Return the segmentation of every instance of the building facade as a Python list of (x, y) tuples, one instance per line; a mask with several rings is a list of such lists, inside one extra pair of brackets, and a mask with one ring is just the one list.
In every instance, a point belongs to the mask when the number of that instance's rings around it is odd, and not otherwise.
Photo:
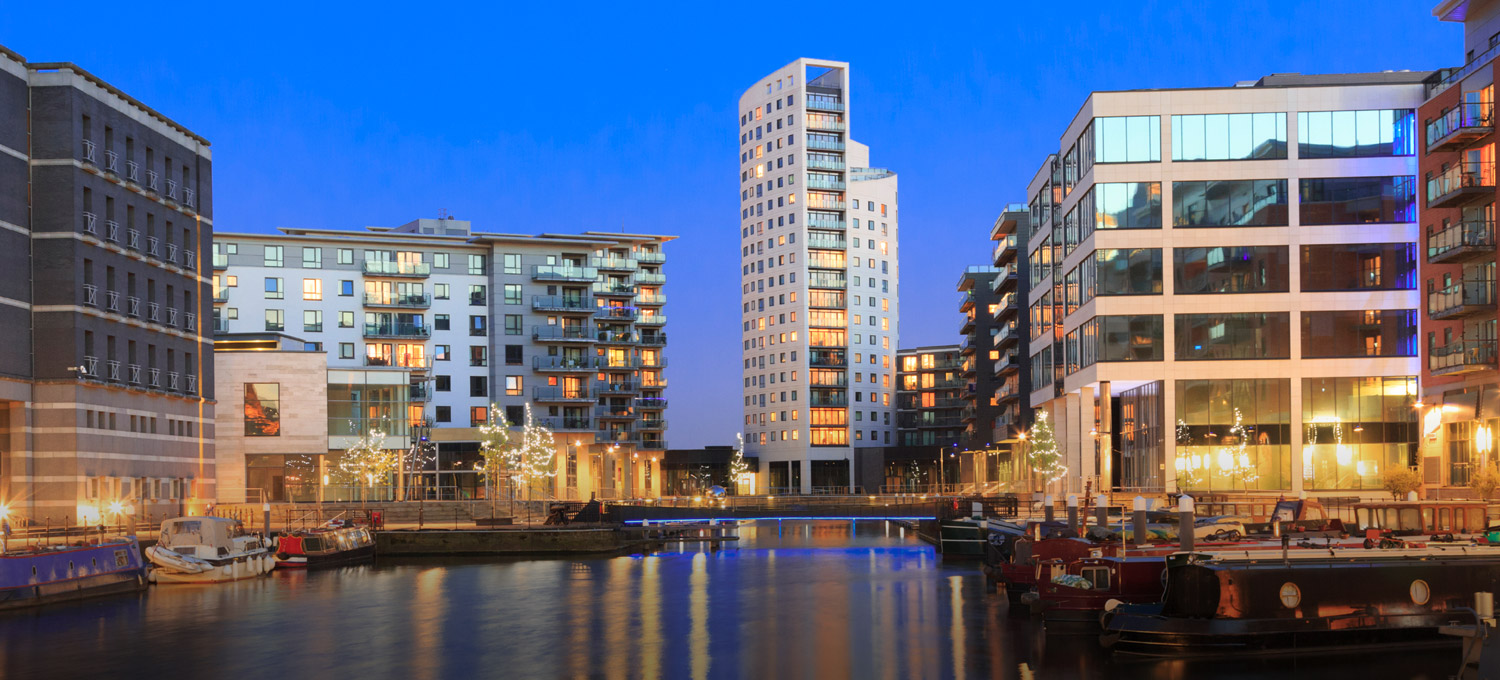
[(222, 234), (214, 254), (214, 326), (224, 332), (288, 332), (320, 346), (329, 363), (328, 454), (335, 455), (372, 427), (386, 433), (389, 448), (409, 449), (414, 426), (436, 443), (437, 468), (423, 484), (439, 497), (472, 498), (479, 486), (472, 464), (479, 460), (480, 427), (498, 417), (515, 426), (526, 420), (528, 404), (535, 422), (552, 430), (561, 447), (554, 492), (559, 497), (630, 497), (660, 486), (652, 482), (666, 441), (664, 245), (670, 236), (602, 233), (524, 235), (474, 232), (468, 221), (420, 219), (395, 228), (372, 227), (366, 232), (285, 228), (276, 234)]
[(0, 209), (0, 264), (8, 274), (0, 282), (0, 324), (6, 335), (0, 368), (0, 501), (12, 520), (47, 521), (55, 525), (121, 520), (132, 514), (143, 520), (186, 512), (214, 495), (212, 343), (199, 319), (207, 318), (210, 287), (198, 267), (212, 243), (211, 152), (205, 139), (72, 63), (32, 63), (0, 47)]
[(1430, 493), (1464, 493), (1481, 469), (1495, 470), (1496, 425), (1500, 425), (1500, 374), (1497, 370), (1495, 202), (1497, 198), (1494, 101), (1500, 38), (1500, 3), (1451, 0), (1439, 4), (1432, 13), (1441, 20), (1464, 24), (1466, 65), (1436, 72), (1428, 80), (1418, 115), (1423, 124), (1421, 172), (1424, 188), (1421, 221), (1426, 248), (1420, 274), (1426, 296), (1422, 332), (1426, 358), (1422, 376), (1422, 477)]
[(782, 494), (853, 488), (855, 449), (890, 445), (895, 436), (894, 359), (899, 344), (897, 179), (889, 170), (869, 167), (869, 148), (852, 140), (848, 63), (800, 59), (761, 79), (740, 97), (743, 400), (746, 455), (759, 459), (762, 490)]
[(1416, 341), (1416, 109), (1423, 99), (1422, 72), (1317, 76), (1275, 75), (1225, 88), (1092, 93), (1065, 130), (1058, 155), (1049, 158), (1030, 185), (1033, 233), (1029, 241), (1031, 404), (1050, 418), (1068, 472), (1049, 489), (1072, 492), (1102, 489), (1280, 494), (1300, 492), (1380, 492), (1382, 472), (1415, 463)]
[[(330, 384), (327, 357), (317, 346), (283, 334), (249, 333), (241, 335), (219, 335), (215, 347), (215, 392), (223, 406), (217, 410), (215, 424), (218, 503), (300, 501), (320, 501), (337, 472), (329, 467), (328, 417)], [(336, 493), (325, 500), (341, 500)]]

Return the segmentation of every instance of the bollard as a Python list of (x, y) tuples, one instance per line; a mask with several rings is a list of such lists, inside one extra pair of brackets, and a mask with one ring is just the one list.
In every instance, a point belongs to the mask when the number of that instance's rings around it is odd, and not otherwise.
[(1101, 529), (1107, 527), (1108, 523), (1108, 508), (1107, 506), (1108, 500), (1105, 495), (1101, 494), (1095, 497), (1096, 523)]
[(271, 534), (270, 523), (270, 516), (271, 508), (270, 504), (267, 502), (263, 504), (263, 518), (265, 534), (268, 538)]
[(1146, 545), (1148, 532), (1147, 513), (1147, 508), (1148, 502), (1144, 497), (1138, 496), (1133, 500), (1133, 535), (1135, 546), (1140, 547)]
[(1076, 494), (1069, 494), (1066, 498), (1066, 506), (1068, 519), (1069, 533), (1075, 536), (1079, 534), (1079, 515), (1078, 498)]
[(1055, 517), (1054, 497), (1049, 494), (1044, 496), (1043, 502), (1044, 508), (1044, 519), (1046, 522), (1050, 522), (1054, 521)]
[(1191, 552), (1194, 548), (1194, 501), (1190, 496), (1184, 495), (1179, 498), (1179, 537), (1180, 549), (1185, 552)]
[(1493, 593), (1487, 592), (1475, 592), (1475, 612), (1478, 618), (1483, 621), (1487, 621), (1494, 618), (1494, 597)]

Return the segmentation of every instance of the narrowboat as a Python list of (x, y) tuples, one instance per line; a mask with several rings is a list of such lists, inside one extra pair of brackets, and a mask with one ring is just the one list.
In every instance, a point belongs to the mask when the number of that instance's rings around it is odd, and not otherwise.
[(947, 519), (939, 521), (939, 545), (940, 553), (945, 560), (958, 559), (969, 559), (976, 560), (984, 558), (988, 531), (985, 521), (972, 519)]
[(373, 559), (375, 551), (374, 539), (369, 529), (363, 526), (347, 526), (334, 528), (322, 528), (306, 531), (300, 531), (278, 537), (277, 541), (276, 566), (281, 569), (298, 568), (313, 568), (360, 562)]
[(163, 520), (158, 544), (147, 549), (145, 554), (155, 568), (150, 570), (149, 578), (152, 583), (215, 583), (258, 577), (271, 571), (275, 566), (270, 540), (246, 533), (240, 521), (210, 516), (196, 516)]
[(1070, 562), (1050, 561), (1039, 564), (1035, 596), (1030, 598), (1032, 611), (1042, 615), (1048, 632), (1077, 632), (1097, 634), (1100, 629), (1100, 617), (1111, 600), (1128, 603), (1156, 602), (1162, 598), (1165, 560), (1161, 554), (1140, 553), (1126, 556), (1087, 557)]
[(1354, 506), (1357, 529), (1362, 533), (1372, 530), (1395, 536), (1467, 534), (1483, 534), (1488, 527), (1487, 516), (1487, 502), (1466, 500), (1410, 500), (1406, 501), (1380, 501), (1359, 503)]
[(43, 546), (0, 554), (0, 610), (17, 609), (61, 602), (143, 590), (147, 585), (145, 567), (136, 538), (131, 536), (99, 543), (64, 546)]
[(1179, 553), (1168, 558), (1166, 591), (1158, 604), (1114, 605), (1102, 616), (1102, 643), (1119, 653), (1162, 656), (1205, 654), (1346, 651), (1359, 646), (1457, 644), (1439, 634), (1439, 627), (1473, 618), (1465, 609), (1475, 592), (1493, 592), (1500, 587), (1500, 548), (1452, 544), (1412, 549), (1360, 550), (1235, 551), (1209, 554)]

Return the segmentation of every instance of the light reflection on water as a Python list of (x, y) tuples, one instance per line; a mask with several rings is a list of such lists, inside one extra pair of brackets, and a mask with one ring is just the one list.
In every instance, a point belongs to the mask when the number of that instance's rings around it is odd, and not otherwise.
[(1024, 662), (1042, 678), (1344, 677), (1357, 670), (1383, 678), (1442, 678), (1455, 669), (1457, 651), (1370, 655), (1328, 659), (1113, 663), (1091, 637), (1045, 637), (1031, 618), (1009, 616), (1003, 596), (984, 593), (984, 581), (975, 564), (943, 564), (931, 549), (894, 524), (869, 521), (761, 522), (739, 527), (739, 545), (718, 550), (675, 544), (656, 554), (581, 560), (404, 560), (324, 572), (276, 574), (268, 578), (223, 585), (153, 587), (149, 593), (0, 616), (0, 678), (267, 676), (283, 678), (574, 678), (1015, 678)]

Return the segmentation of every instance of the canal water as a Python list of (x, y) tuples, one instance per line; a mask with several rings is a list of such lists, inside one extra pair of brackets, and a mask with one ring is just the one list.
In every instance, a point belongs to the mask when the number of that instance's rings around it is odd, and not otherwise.
[(214, 586), (157, 586), (146, 593), (0, 616), (0, 677), (7, 678), (346, 678), (869, 678), (1094, 678), (1445, 678), (1457, 668), (1457, 651), (1370, 653), (1340, 657), (1136, 662), (1113, 660), (1092, 637), (1044, 636), (1037, 621), (1009, 613), (1003, 595), (987, 594), (976, 564), (943, 563), (928, 546), (892, 522), (864, 521), (763, 521), (741, 526), (738, 546), (715, 550), (678, 544), (656, 554), (581, 560), (408, 560), (310, 573), (280, 572), (257, 580)]

